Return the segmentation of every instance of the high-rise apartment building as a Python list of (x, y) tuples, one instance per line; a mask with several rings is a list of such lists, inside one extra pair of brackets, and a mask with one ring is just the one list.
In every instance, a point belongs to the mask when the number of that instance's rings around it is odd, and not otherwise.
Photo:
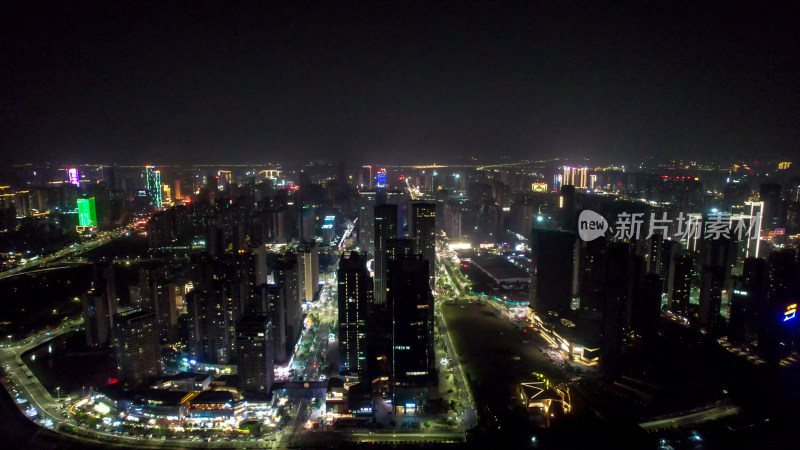
[(240, 392), (259, 394), (268, 394), (274, 381), (274, 373), (272, 335), (272, 324), (269, 316), (265, 314), (259, 315), (248, 315), (241, 318), (236, 325), (236, 332), (237, 364)]
[(126, 385), (135, 386), (143, 382), (157, 377), (160, 370), (159, 332), (156, 328), (157, 322), (155, 312), (143, 310), (132, 310), (115, 315), (115, 338), (119, 377)]

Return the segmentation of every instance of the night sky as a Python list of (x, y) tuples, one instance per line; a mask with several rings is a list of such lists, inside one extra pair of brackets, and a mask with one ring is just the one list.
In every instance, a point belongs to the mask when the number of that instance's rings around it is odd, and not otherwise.
[(796, 3), (704, 2), (705, 6), (664, 2), (598, 2), (486, 3), (446, 2), (292, 3), (150, 2), (45, 3), (22, 1), (0, 5), (0, 159), (9, 162), (109, 163), (262, 162), (318, 158), (384, 162), (440, 162), (473, 157), (483, 162), (504, 155), (514, 158), (589, 157), (611, 160), (653, 155), (662, 159), (796, 158), (800, 151), (800, 10)]

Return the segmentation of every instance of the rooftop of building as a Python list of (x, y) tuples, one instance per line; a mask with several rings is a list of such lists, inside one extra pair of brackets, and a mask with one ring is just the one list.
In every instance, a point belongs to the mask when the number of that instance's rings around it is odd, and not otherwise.
[(527, 281), (530, 275), (523, 269), (509, 261), (508, 259), (494, 254), (483, 253), (475, 256), (472, 259), (474, 263), (491, 276), (498, 282), (510, 282)]

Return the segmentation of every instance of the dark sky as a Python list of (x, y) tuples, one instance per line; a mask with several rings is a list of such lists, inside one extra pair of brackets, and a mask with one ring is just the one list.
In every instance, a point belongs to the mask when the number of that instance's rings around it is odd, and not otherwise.
[(785, 158), (800, 155), (800, 11), (795, 3), (703, 2), (706, 6), (673, 2), (599, 2), (485, 3), (447, 2), (291, 3), (93, 2), (2, 2), (0, 17), (0, 159), (11, 161), (108, 162), (239, 162), (321, 158), (391, 162), (415, 160), (429, 162), (474, 156), (485, 162), (504, 154), (516, 159), (573, 156), (611, 158), (641, 155), (682, 158)]

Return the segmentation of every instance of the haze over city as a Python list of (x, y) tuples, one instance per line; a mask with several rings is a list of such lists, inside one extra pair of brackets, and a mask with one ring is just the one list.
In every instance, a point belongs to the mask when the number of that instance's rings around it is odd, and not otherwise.
[(58, 3), (45, 6), (23, 1), (3, 5), (3, 115), (0, 128), (4, 160), (16, 162), (107, 163), (187, 163), (198, 158), (216, 163), (264, 162), (295, 157), (358, 161), (380, 155), (379, 163), (398, 163), (410, 158), (428, 163), (505, 155), (517, 159), (544, 159), (562, 156), (612, 158), (750, 158), (767, 152), (783, 159), (798, 152), (798, 12), (793, 2), (715, 4), (536, 2), (429, 4), (422, 2), (290, 2), (269, 2)]

